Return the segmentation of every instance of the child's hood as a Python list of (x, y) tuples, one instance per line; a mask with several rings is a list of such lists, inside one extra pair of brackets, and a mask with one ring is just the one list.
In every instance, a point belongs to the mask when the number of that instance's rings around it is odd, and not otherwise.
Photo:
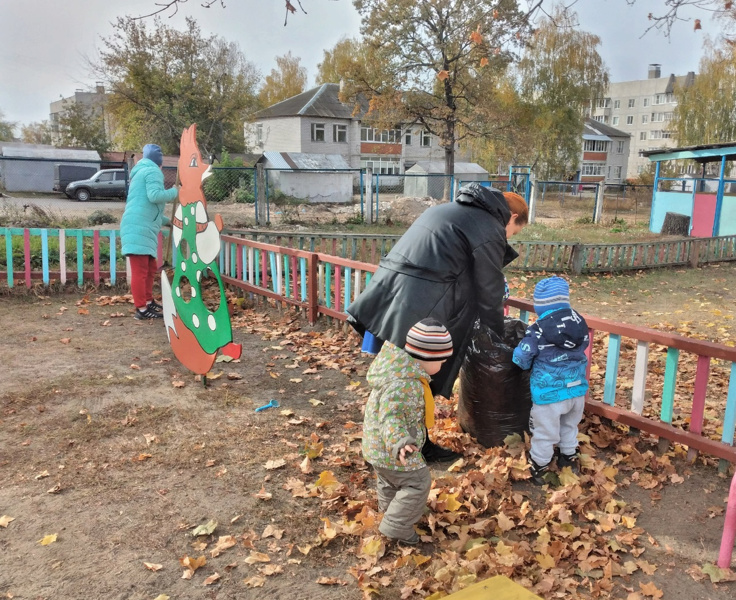
[(574, 349), (580, 346), (584, 341), (588, 333), (588, 327), (584, 320), (573, 308), (563, 308), (544, 315), (536, 322), (546, 341), (561, 348)]
[(417, 379), (423, 376), (428, 377), (417, 360), (413, 358), (402, 349), (397, 347), (389, 342), (385, 342), (380, 352), (369, 368), (366, 378), (369, 385), (374, 388), (379, 388), (398, 379)]

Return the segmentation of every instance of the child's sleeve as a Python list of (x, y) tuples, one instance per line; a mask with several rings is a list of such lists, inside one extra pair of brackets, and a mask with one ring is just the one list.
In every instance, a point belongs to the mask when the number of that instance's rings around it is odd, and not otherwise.
[(538, 344), (539, 333), (534, 324), (527, 329), (525, 336), (514, 350), (512, 360), (516, 364), (521, 368), (525, 370), (530, 369), (535, 358), (539, 353)]

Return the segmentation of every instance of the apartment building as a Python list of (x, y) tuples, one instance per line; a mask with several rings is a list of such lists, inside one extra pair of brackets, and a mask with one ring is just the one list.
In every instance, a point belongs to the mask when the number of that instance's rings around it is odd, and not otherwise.
[(584, 124), (582, 153), (578, 180), (590, 182), (604, 182), (610, 184), (623, 183), (627, 177), (627, 168), (631, 135), (587, 117)]
[(694, 71), (682, 76), (670, 75), (663, 78), (660, 64), (649, 64), (647, 79), (610, 83), (605, 96), (596, 100), (588, 115), (597, 122), (616, 128), (630, 135), (630, 141), (626, 173), (628, 177), (634, 177), (649, 167), (650, 163), (647, 158), (640, 156), (640, 151), (674, 147), (674, 141), (669, 127), (676, 106), (675, 89), (679, 86), (689, 87), (693, 83), (695, 76)]
[(401, 174), (418, 162), (444, 160), (444, 151), (437, 138), (419, 126), (409, 125), (387, 130), (380, 130), (361, 122), (368, 108), (367, 103), (357, 106), (339, 101), (340, 84), (326, 83), (257, 112), (251, 121), (244, 124), (245, 145), (250, 151), (262, 153), (271, 151), (329, 155), (341, 155), (352, 168), (370, 168), (383, 175), (396, 175)]

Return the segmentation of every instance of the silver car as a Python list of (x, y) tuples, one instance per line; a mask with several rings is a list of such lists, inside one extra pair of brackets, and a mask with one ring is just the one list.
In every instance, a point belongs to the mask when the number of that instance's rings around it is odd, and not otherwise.
[(79, 201), (84, 202), (92, 198), (125, 198), (127, 194), (127, 172), (123, 169), (105, 169), (97, 172), (89, 179), (71, 182), (66, 188), (65, 193), (69, 198), (75, 198)]

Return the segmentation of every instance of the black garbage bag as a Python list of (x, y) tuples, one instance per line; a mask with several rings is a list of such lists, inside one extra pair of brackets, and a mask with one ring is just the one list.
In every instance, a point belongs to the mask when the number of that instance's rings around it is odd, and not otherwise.
[(458, 421), (463, 430), (478, 440), (485, 448), (503, 445), (504, 438), (509, 435), (528, 431), (529, 417), (532, 404), (529, 381), (530, 371), (524, 371), (512, 362), (513, 351), (524, 336), (527, 326), (523, 321), (507, 318), (504, 323), (504, 338), (500, 339), (490, 328), (476, 320), (469, 346), (460, 373), (460, 383), (458, 413)]

